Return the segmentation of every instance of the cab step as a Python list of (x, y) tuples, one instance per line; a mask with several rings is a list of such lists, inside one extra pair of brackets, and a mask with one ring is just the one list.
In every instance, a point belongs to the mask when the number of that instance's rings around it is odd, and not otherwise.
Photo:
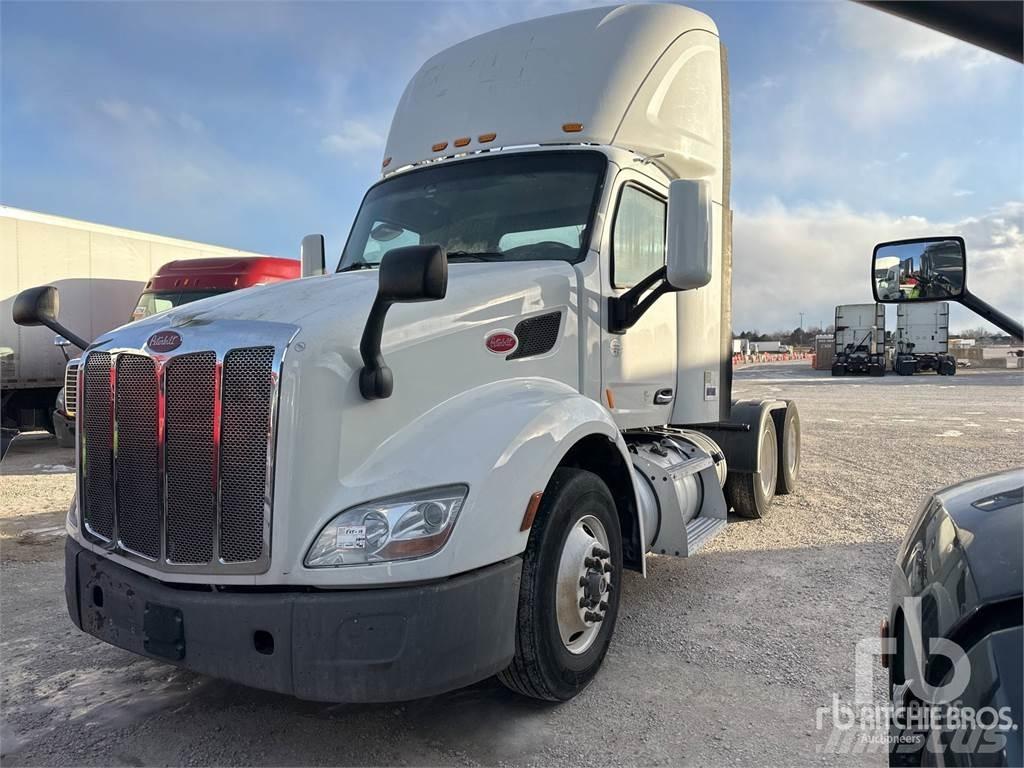
[(709, 541), (723, 531), (727, 524), (725, 519), (699, 516), (686, 523), (687, 547), (689, 555), (693, 555), (702, 548)]

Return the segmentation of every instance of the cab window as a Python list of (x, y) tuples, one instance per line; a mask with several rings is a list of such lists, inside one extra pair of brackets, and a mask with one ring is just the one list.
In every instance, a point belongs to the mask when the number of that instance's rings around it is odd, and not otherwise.
[(666, 205), (664, 201), (636, 186), (630, 185), (622, 189), (613, 226), (612, 239), (612, 285), (617, 288), (626, 288), (634, 285), (665, 264), (665, 241)]

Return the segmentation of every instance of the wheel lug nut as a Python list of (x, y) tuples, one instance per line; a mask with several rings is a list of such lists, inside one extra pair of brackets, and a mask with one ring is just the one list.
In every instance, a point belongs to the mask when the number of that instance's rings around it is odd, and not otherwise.
[(579, 586), (582, 587), (586, 587), (588, 583), (586, 577), (581, 577), (579, 581)]
[(613, 566), (609, 563), (605, 563), (603, 567), (604, 572), (609, 573), (613, 572)]
[(589, 611), (584, 615), (585, 621), (600, 622), (603, 620), (603, 616), (595, 612)]
[(584, 559), (584, 565), (589, 568), (600, 569), (602, 565), (600, 560), (596, 558), (589, 557)]
[(590, 599), (586, 597), (579, 598), (578, 606), (581, 608), (586, 608), (590, 606)]
[(599, 558), (606, 558), (610, 556), (609, 552), (599, 547), (595, 547), (592, 551), (592, 556)]
[(607, 601), (601, 601), (599, 607), (601, 611), (607, 611), (608, 607), (608, 605)]

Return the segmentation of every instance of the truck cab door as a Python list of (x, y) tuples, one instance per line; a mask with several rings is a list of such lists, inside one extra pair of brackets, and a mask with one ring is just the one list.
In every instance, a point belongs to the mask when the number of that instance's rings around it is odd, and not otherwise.
[[(606, 315), (602, 328), (602, 387), (604, 399), (621, 429), (670, 423), (676, 378), (677, 354), (677, 301), (675, 293), (667, 293), (659, 298), (649, 310), (630, 328), (623, 333), (609, 333)], [(664, 193), (642, 174), (625, 170), (616, 177), (615, 203), (602, 252), (607, 255), (603, 262), (602, 282), (605, 296), (618, 296), (665, 264), (665, 234), (667, 204)]]

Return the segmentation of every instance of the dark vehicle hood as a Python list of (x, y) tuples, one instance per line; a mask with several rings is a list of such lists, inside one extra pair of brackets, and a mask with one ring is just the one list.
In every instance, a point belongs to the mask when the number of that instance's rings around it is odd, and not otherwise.
[(980, 602), (985, 602), (1021, 594), (1024, 575), (1024, 467), (977, 478), (952, 486), (937, 493), (935, 497), (955, 526), (957, 538)]

